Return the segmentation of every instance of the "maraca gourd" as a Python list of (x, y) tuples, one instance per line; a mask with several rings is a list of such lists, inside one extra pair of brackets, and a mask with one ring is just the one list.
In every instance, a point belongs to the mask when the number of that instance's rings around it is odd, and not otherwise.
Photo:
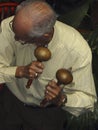
[(56, 77), (58, 81), (57, 85), (58, 84), (62, 84), (66, 85), (71, 83), (73, 79), (73, 77), (71, 71), (67, 70), (69, 69), (61, 68), (63, 69), (59, 69), (56, 73)]
[[(34, 54), (37, 59), (37, 61), (41, 62), (44, 61), (48, 61), (51, 57), (51, 53), (49, 49), (45, 47), (40, 46), (36, 48), (34, 52)], [(27, 83), (26, 88), (30, 88), (31, 85), (33, 80), (31, 79), (29, 79)]]
[(39, 46), (39, 47), (36, 48), (34, 52), (34, 54), (38, 61), (42, 62), (43, 61), (48, 61), (51, 57), (51, 53), (49, 49), (48, 48)]
[[(66, 85), (71, 83), (73, 79), (73, 77), (71, 71), (67, 70), (69, 69), (62, 68), (60, 69), (56, 72), (56, 77), (58, 81), (57, 80), (57, 85), (61, 85), (62, 84)], [(48, 102), (46, 98), (45, 99), (44, 98), (40, 104), (41, 107), (45, 107)]]

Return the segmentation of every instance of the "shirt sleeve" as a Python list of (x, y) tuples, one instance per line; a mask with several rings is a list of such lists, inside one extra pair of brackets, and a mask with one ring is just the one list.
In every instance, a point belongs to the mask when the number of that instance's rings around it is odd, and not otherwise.
[[(74, 48), (71, 53), (72, 60), (70, 59), (72, 69), (73, 81), (72, 83), (66, 86), (64, 86), (64, 91), (67, 96), (67, 103), (65, 105), (64, 109), (65, 109), (71, 113), (75, 115), (78, 115), (86, 110), (93, 110), (94, 106), (94, 102), (95, 103), (97, 99), (96, 94), (94, 81), (93, 77), (92, 66), (92, 55), (91, 50), (84, 39), (81, 37), (75, 39), (78, 39), (75, 44), (77, 44)], [(81, 42), (80, 46), (76, 43), (78, 43)]]
[(12, 43), (13, 41), (13, 36), (11, 35), (12, 33), (9, 27), (9, 18), (8, 20), (4, 20), (1, 24), (0, 39), (0, 83), (11, 82), (11, 78), (15, 78), (15, 75), (16, 69), (18, 67), (14, 66), (15, 57), (14, 50), (14, 44)]

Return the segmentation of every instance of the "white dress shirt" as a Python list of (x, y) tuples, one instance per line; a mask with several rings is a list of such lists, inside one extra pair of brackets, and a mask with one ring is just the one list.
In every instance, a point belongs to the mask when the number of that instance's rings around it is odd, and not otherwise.
[(14, 17), (9, 17), (3, 21), (1, 25), (0, 42), (0, 83), (6, 83), (11, 92), (20, 100), (24, 103), (32, 105), (40, 105), (40, 103), (44, 97), (45, 87), (48, 83), (50, 80), (54, 79), (56, 80), (55, 74), (58, 69), (63, 68), (70, 69), (68, 68), (72, 67), (73, 81), (71, 84), (63, 86), (64, 90), (63, 90), (67, 96), (67, 102), (63, 108), (64, 109), (77, 116), (86, 110), (93, 110), (94, 106), (94, 104), (96, 101), (96, 95), (93, 77), (92, 72), (92, 54), (87, 42), (84, 39), (79, 32), (77, 32), (74, 28), (62, 23), (58, 21), (56, 23), (54, 27), (54, 35), (51, 41), (48, 46), (49, 50), (51, 51), (52, 55), (51, 59), (49, 61), (43, 62), (45, 68), (43, 72), (37, 79), (33, 80), (32, 86), (28, 89), (27, 90), (26, 86), (28, 79), (24, 78), (16, 78), (15, 75), (16, 70), (17, 66), (24, 66), (29, 64), (36, 59), (34, 55), (34, 49), (37, 47), (32, 43), (33, 44), (28, 44), (22, 45), (18, 40), (17, 42), (14, 38), (14, 34), (10, 27), (9, 28), (9, 23), (13, 18)]

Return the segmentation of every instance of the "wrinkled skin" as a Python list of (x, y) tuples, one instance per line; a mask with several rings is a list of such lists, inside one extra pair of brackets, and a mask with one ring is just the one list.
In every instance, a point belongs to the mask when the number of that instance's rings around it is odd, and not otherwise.
[(38, 75), (42, 73), (44, 68), (44, 66), (41, 62), (35, 61), (34, 60), (31, 64), (24, 66), (17, 67), (16, 72), (16, 77), (21, 78), (23, 78), (34, 79), (35, 77), (36, 72)]

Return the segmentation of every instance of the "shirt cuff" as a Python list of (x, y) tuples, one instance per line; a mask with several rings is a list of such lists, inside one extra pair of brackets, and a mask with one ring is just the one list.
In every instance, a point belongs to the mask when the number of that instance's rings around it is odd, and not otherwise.
[(3, 68), (0, 69), (0, 83), (11, 82), (13, 81), (11, 81), (13, 77), (14, 79), (15, 77), (15, 75), (17, 66), (13, 67), (9, 67)]

